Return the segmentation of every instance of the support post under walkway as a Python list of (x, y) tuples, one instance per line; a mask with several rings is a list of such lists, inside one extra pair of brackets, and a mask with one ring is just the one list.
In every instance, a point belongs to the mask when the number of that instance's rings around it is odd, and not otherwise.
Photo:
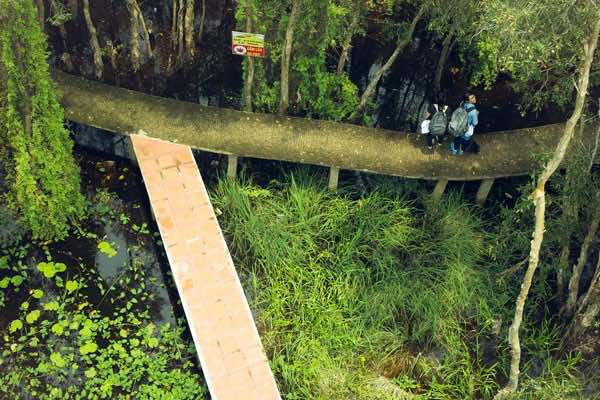
[(432, 198), (437, 201), (438, 200), (440, 200), (443, 194), (448, 183), (448, 179), (438, 179), (436, 185), (432, 194)]
[(329, 171), (329, 181), (328, 185), (329, 189), (334, 191), (337, 190), (340, 169), (332, 166)]
[(485, 202), (489, 193), (494, 182), (494, 181), (493, 177), (489, 179), (483, 179), (480, 184), (479, 188), (476, 195), (476, 203), (482, 206)]
[(227, 171), (227, 176), (231, 178), (235, 179), (237, 174), (238, 156), (231, 154), (227, 155), (228, 160)]

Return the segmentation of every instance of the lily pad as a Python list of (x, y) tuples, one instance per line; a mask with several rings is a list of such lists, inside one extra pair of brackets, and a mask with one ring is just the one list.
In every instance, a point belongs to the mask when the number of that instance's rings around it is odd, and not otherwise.
[(50, 356), (50, 359), (57, 367), (61, 368), (65, 367), (66, 363), (66, 362), (60, 353), (53, 352)]
[(98, 245), (98, 248), (100, 252), (106, 255), (110, 258), (114, 257), (117, 253), (117, 252), (110, 243), (105, 241), (101, 241)]
[(16, 331), (20, 329), (22, 329), (23, 325), (21, 321), (19, 320), (14, 320), (10, 323), (9, 328), (10, 333), (14, 333)]
[(30, 324), (32, 324), (39, 319), (40, 315), (40, 310), (34, 310), (29, 313), (28, 313), (26, 317), (26, 321)]

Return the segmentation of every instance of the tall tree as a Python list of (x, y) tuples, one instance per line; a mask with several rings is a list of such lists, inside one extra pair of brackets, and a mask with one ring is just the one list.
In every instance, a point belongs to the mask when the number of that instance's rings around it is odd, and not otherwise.
[[(567, 102), (573, 95), (573, 90), (564, 82), (572, 82), (574, 72), (577, 80), (575, 102), (571, 116), (566, 123), (563, 134), (556, 148), (537, 179), (535, 190), (529, 195), (535, 206), (535, 220), (528, 265), (516, 302), (514, 318), (509, 330), (508, 339), (511, 350), (511, 358), (509, 382), (494, 398), (498, 399), (505, 398), (518, 388), (521, 353), (519, 331), (527, 298), (539, 260), (540, 251), (544, 236), (545, 214), (545, 186), (563, 160), (582, 112), (588, 88), (591, 68), (600, 32), (600, 8), (591, 0), (565, 2), (556, 0), (533, 1), (493, 0), (485, 4), (484, 16), (487, 27), (479, 42), (480, 50), (496, 56), (486, 58), (493, 61), (482, 70), (487, 79), (494, 79), (499, 70), (510, 73), (515, 81), (518, 88), (524, 88), (539, 80), (540, 76), (547, 74), (548, 79), (538, 84), (537, 91), (529, 95), (535, 98), (529, 105), (536, 108), (549, 101)], [(567, 92), (557, 95), (561, 89)], [(583, 43), (579, 47), (573, 43)]]
[(8, 173), (7, 180), (10, 190), (6, 199), (10, 207), (16, 210), (22, 220), (31, 230), (35, 239), (59, 239), (65, 236), (70, 224), (83, 216), (85, 203), (80, 191), (79, 169), (72, 155), (73, 144), (64, 126), (64, 117), (54, 86), (51, 81), (46, 56), (47, 42), (36, 18), (36, 11), (31, 1), (0, 0), (0, 137), (5, 147), (0, 160)]
[(292, 0), (291, 9), (288, 17), (285, 35), (284, 47), (281, 56), (281, 66), (280, 97), (278, 110), (279, 114), (286, 114), (289, 106), (289, 79), (290, 63), (292, 52), (293, 40), (299, 12), (300, 12), (300, 0)]

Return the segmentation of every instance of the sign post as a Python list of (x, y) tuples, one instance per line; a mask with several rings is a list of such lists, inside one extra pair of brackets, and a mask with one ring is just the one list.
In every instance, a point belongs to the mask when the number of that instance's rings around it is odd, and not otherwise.
[(257, 57), (265, 57), (264, 39), (264, 35), (244, 32), (232, 31), (232, 54), (244, 56)]

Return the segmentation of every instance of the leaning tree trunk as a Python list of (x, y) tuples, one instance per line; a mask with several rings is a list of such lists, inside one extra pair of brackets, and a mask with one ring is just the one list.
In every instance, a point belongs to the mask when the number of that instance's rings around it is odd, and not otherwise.
[[(252, 112), (253, 108), (252, 103), (252, 91), (254, 78), (255, 66), (253, 57), (246, 57), (246, 63), (247, 69), (245, 78), (244, 82), (243, 93), (243, 110), (248, 112)], [(251, 0), (246, 0), (246, 5), (245, 9), (246, 13), (246, 32), (252, 32), (253, 28), (253, 13)]]
[[(600, 311), (600, 254), (599, 254), (595, 272), (587, 292), (583, 297), (571, 322), (563, 343), (563, 347), (575, 348), (577, 346), (579, 339), (591, 325), (598, 315)], [(588, 170), (591, 170), (594, 164), (599, 145), (600, 137), (600, 124), (596, 131), (594, 145)], [(600, 119), (600, 108), (597, 115)]]
[(442, 49), (436, 68), (433, 85), (436, 92), (439, 92), (441, 88), (441, 81), (442, 75), (450, 53), (453, 44), (453, 40), (455, 32), (455, 25), (453, 25), (443, 41), (443, 45)]
[(568, 295), (563, 314), (568, 317), (572, 316), (575, 310), (577, 302), (577, 298), (581, 276), (588, 259), (588, 255), (590, 247), (600, 224), (600, 213), (596, 212), (589, 227), (581, 247), (577, 264), (575, 265), (569, 282), (568, 291)]
[(590, 286), (579, 307), (570, 325), (564, 340), (564, 344), (569, 348), (576, 348), (579, 342), (579, 340), (583, 335), (592, 325), (600, 313), (600, 255), (597, 262), (596, 270), (591, 282)]
[[(566, 280), (567, 270), (569, 266), (570, 247), (570, 243), (571, 233), (565, 235), (565, 237), (561, 243), (561, 253), (559, 258), (557, 276), (557, 300), (561, 307), (564, 305), (565, 300), (566, 284)], [(571, 213), (568, 210), (564, 212)]]
[(82, 0), (83, 8), (83, 12), (86, 23), (90, 36), (89, 42), (91, 48), (93, 52), (93, 56), (95, 68), (95, 74), (97, 79), (101, 80), (103, 75), (103, 64), (100, 45), (98, 41), (96, 29), (93, 23), (90, 15), (89, 0)]
[(291, 54), (292, 52), (293, 38), (297, 16), (299, 12), (299, 1), (295, 0), (292, 4), (292, 9), (288, 21), (285, 38), (285, 43), (281, 58), (280, 98), (278, 110), (279, 114), (283, 115), (286, 114), (289, 106), (289, 74)]
[(201, 2), (202, 8), (202, 13), (201, 11), (199, 30), (198, 36), (198, 40), (199, 42), (202, 40), (204, 29), (206, 14), (206, 0), (202, 0)]
[(149, 32), (146, 25), (145, 20), (138, 3), (137, 0), (133, 0), (133, 6), (136, 11), (140, 28), (141, 28), (142, 35), (146, 56), (149, 60), (153, 58), (153, 52), (150, 41), (149, 36)]
[[(574, 310), (574, 306), (569, 310), (567, 310), (566, 297), (566, 278), (569, 265), (570, 247), (570, 242), (572, 234), (571, 227), (576, 220), (580, 207), (570, 200), (566, 192), (562, 197), (563, 206), (565, 210), (562, 220), (562, 224), (568, 228), (561, 241), (561, 253), (559, 259), (557, 278), (557, 300), (561, 307), (561, 313), (565, 313), (570, 316)], [(600, 127), (596, 133), (589, 164), (586, 172), (590, 175), (592, 170), (600, 144)], [(579, 179), (579, 176), (572, 176), (572, 174), (567, 174), (567, 187), (575, 179)], [(585, 114), (584, 112), (580, 126), (580, 135), (583, 134), (585, 123)], [(578, 287), (578, 284), (573, 286)], [(568, 188), (565, 190), (568, 192)]]
[(338, 74), (342, 73), (345, 67), (348, 57), (353, 37), (359, 22), (359, 11), (354, 9), (354, 14), (352, 18), (352, 21), (344, 39), (342, 46), (341, 54), (338, 62), (336, 70)]
[(369, 102), (374, 95), (378, 84), (382, 76), (390, 69), (401, 52), (411, 41), (414, 32), (418, 23), (422, 17), (424, 10), (422, 6), (412, 20), (410, 27), (407, 33), (398, 40), (394, 51), (387, 61), (374, 75), (361, 97), (357, 108), (350, 117), (350, 120), (356, 120), (360, 118), (364, 112)]
[(600, 17), (595, 22), (593, 32), (584, 45), (585, 56), (582, 65), (580, 66), (575, 107), (571, 116), (566, 122), (563, 134), (550, 161), (546, 165), (539, 178), (535, 189), (531, 195), (535, 206), (535, 224), (529, 258), (529, 263), (516, 301), (514, 318), (508, 334), (508, 339), (511, 350), (511, 366), (508, 384), (495, 395), (494, 399), (502, 399), (515, 392), (518, 386), (521, 353), (519, 331), (523, 315), (523, 311), (535, 271), (538, 267), (539, 255), (544, 233), (545, 205), (545, 185), (564, 159), (567, 148), (575, 132), (575, 127), (581, 116), (589, 84), (590, 71), (600, 32)]

